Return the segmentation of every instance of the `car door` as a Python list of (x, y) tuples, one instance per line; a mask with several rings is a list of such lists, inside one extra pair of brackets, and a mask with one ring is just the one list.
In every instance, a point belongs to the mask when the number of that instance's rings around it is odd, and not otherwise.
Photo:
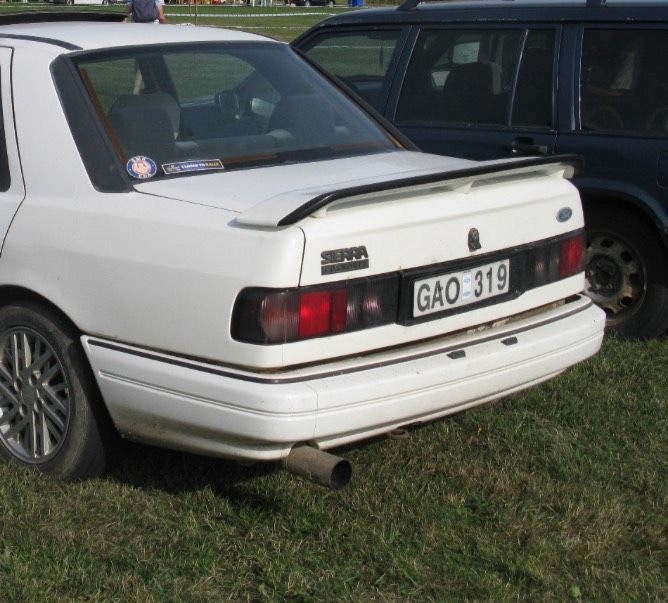
[(585, 158), (585, 170), (574, 181), (583, 192), (624, 198), (647, 208), (656, 221), (665, 225), (668, 219), (668, 26), (602, 24), (570, 27), (566, 35), (573, 36), (574, 64), (579, 66), (564, 82), (563, 94), (568, 94), (574, 108), (572, 116), (564, 116), (556, 151), (562, 153), (577, 153)]
[(415, 32), (413, 40), (406, 43), (411, 52), (406, 52), (397, 70), (405, 75), (396, 81), (387, 110), (387, 117), (424, 151), (481, 160), (520, 155), (551, 154), (556, 141), (555, 70), (560, 31), (559, 27), (543, 26), (528, 29), (522, 25), (503, 25), (494, 26), (480, 25), (425, 27)]
[(0, 244), (4, 244), (5, 237), (14, 216), (25, 195), (18, 154), (13, 116), (11, 84), (11, 70), (13, 50), (7, 47), (0, 47), (0, 188)]

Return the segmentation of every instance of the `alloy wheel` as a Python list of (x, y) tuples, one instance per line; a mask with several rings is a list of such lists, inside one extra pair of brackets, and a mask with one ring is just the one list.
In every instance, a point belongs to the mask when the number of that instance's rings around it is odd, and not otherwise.
[(60, 359), (51, 345), (37, 332), (25, 327), (17, 327), (4, 332), (0, 337), (0, 444), (4, 445), (12, 455), (23, 462), (33, 464), (43, 463), (55, 455), (66, 439), (70, 418), (70, 388), (67, 374)]

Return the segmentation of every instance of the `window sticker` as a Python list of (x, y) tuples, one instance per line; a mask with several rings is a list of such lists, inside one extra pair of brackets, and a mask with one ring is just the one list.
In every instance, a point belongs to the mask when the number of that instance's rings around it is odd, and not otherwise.
[(162, 164), (162, 169), (166, 175), (213, 170), (223, 170), (224, 168), (221, 159), (207, 159), (205, 160), (194, 160)]
[(129, 159), (126, 165), (126, 170), (133, 178), (140, 179), (146, 179), (151, 178), (157, 174), (157, 165), (151, 158), (144, 156), (136, 156)]

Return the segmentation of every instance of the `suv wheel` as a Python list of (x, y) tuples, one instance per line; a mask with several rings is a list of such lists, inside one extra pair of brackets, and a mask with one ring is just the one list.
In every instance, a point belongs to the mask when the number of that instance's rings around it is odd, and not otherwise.
[(587, 211), (586, 293), (607, 313), (607, 325), (623, 337), (646, 339), (660, 335), (668, 329), (668, 271), (666, 267), (665, 251), (654, 229), (641, 218), (629, 211), (600, 206), (594, 206)]
[(104, 467), (105, 457), (100, 428), (96, 413), (102, 407), (97, 405), (96, 388), (77, 336), (57, 314), (38, 305), (18, 306), (0, 308), (0, 455), (28, 467), (32, 467), (59, 479), (79, 479), (100, 474)]

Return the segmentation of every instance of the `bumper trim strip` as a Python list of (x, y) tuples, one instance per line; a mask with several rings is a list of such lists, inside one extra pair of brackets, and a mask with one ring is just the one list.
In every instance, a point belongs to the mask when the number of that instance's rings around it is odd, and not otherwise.
[(93, 338), (88, 339), (87, 343), (91, 346), (102, 348), (180, 367), (223, 377), (232, 378), (255, 383), (279, 385), (297, 383), (380, 368), (436, 355), (462, 351), (470, 347), (496, 340), (503, 341), (529, 330), (559, 321), (588, 309), (594, 303), (590, 300), (588, 302), (569, 311), (524, 327), (491, 335), (484, 336), (470, 341), (463, 345), (459, 343), (416, 354), (343, 369), (328, 371), (321, 373), (282, 378), (278, 377), (264, 377), (254, 374), (236, 372), (217, 368), (211, 365), (205, 365), (182, 358), (162, 355), (138, 349), (134, 347)]

